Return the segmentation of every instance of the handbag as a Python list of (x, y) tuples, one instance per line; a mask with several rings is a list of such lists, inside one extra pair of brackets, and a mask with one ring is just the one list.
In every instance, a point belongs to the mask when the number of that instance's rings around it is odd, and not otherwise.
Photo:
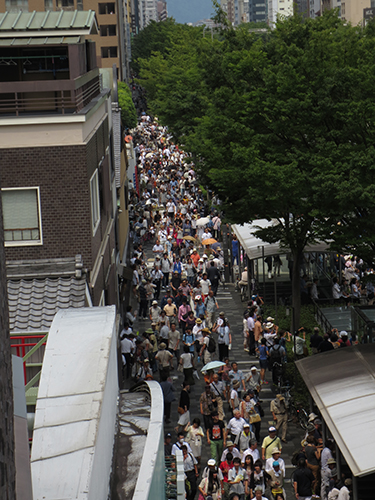
[(260, 422), (261, 420), (261, 419), (260, 415), (256, 412), (255, 414), (251, 414), (249, 417), (250, 424), (257, 423), (255, 422)]
[(179, 362), (177, 369), (178, 370), (176, 371), (183, 372), (183, 365), (180, 363)]
[(177, 410), (180, 415), (184, 414), (185, 412), (184, 408), (180, 407), (178, 407)]

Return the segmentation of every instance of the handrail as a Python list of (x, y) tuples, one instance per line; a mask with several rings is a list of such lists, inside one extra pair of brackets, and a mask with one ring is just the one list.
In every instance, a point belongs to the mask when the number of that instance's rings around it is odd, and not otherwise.
[(333, 328), (332, 324), (330, 322), (325, 316), (321, 309), (314, 299), (312, 297), (312, 302), (314, 309), (314, 314), (315, 314), (317, 318), (317, 322), (325, 329), (325, 332), (332, 330)]
[(29, 389), (34, 386), (35, 382), (36, 382), (40, 379), (41, 375), (41, 369), (25, 386), (25, 392)]
[(27, 362), (26, 361), (35, 352), (46, 342), (48, 337), (48, 333), (31, 349), (23, 358), (23, 362)]

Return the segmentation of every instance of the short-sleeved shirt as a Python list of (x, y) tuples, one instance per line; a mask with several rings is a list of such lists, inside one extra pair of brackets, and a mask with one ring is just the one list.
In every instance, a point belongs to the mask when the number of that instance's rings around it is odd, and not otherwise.
[(180, 340), (180, 332), (177, 330), (174, 331), (170, 330), (168, 335), (169, 341), (168, 347), (171, 349), (175, 349), (179, 340)]
[(272, 454), (272, 450), (276, 447), (281, 450), (282, 446), (281, 445), (280, 437), (272, 438), (270, 436), (266, 436), (263, 441), (262, 444), (262, 448), (265, 448), (265, 457), (266, 459), (271, 458)]
[(216, 423), (212, 422), (209, 427), (209, 430), (210, 440), (214, 441), (223, 440), (224, 436), (225, 424), (220, 420)]
[(229, 482), (234, 480), (237, 476), (238, 475), (243, 476), (243, 480), (238, 483), (230, 485), (230, 493), (236, 493), (240, 495), (243, 495), (245, 491), (244, 486), (244, 481), (248, 479), (248, 475), (246, 471), (240, 467), (239, 466), (238, 473), (234, 467), (228, 473), (228, 480)]
[(297, 482), (297, 493), (302, 497), (311, 497), (312, 491), (311, 485), (314, 478), (313, 474), (312, 474), (311, 470), (306, 467), (302, 468), (297, 468), (294, 473), (294, 482)]

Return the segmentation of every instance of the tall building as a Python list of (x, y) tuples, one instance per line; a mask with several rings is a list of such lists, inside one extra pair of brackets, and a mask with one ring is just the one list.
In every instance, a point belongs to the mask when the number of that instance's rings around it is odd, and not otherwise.
[(112, 68), (113, 64), (116, 64), (118, 75), (118, 79), (125, 80), (128, 78), (127, 66), (128, 67), (127, 49), (128, 38), (126, 34), (126, 25), (127, 17), (124, 12), (124, 5), (122, 0), (113, 0), (108, 2), (104, 0), (0, 0), (0, 12), (15, 12), (21, 10), (24, 12), (59, 11), (87, 11), (92, 10), (96, 12), (99, 28), (99, 32), (95, 35), (90, 35), (91, 39), (95, 42), (96, 46), (97, 66), (105, 68)]
[(268, 22), (268, 1), (272, 1), (270, 0), (249, 0), (249, 21), (252, 22)]
[[(96, 33), (98, 28), (94, 12), (8, 13), (0, 14), (1, 59), (4, 64), (0, 73), (0, 180), (3, 202), (4, 235), (7, 268), (12, 269), (12, 294), (28, 290), (20, 303), (25, 308), (12, 314), (16, 323), (25, 323), (41, 328), (44, 314), (57, 300), (48, 299), (48, 294), (58, 293), (59, 285), (71, 287), (65, 296), (76, 290), (88, 305), (117, 304), (116, 243), (115, 225), (116, 201), (115, 170), (113, 156), (113, 126), (111, 118), (111, 99), (110, 88), (102, 88), (94, 42), (86, 39)], [(46, 303), (26, 299), (38, 288), (46, 292)]]
[(268, 22), (270, 27), (273, 28), (275, 27), (278, 17), (282, 18), (292, 16), (294, 7), (293, 4), (293, 0), (269, 0), (268, 9)]
[(164, 21), (166, 20), (168, 16), (167, 7), (167, 2), (164, 0), (158, 0), (157, 3), (158, 20), (160, 21)]

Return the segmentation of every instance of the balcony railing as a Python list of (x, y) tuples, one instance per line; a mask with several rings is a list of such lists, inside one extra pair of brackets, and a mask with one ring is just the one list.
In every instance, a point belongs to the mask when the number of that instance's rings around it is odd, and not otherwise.
[(5, 93), (8, 98), (4, 99), (4, 94), (0, 94), (0, 115), (13, 115), (18, 116), (21, 114), (56, 114), (68, 114), (77, 113), (90, 103), (92, 99), (100, 94), (101, 90), (100, 79), (96, 78), (77, 89), (67, 90), (56, 90), (44, 92), (45, 96), (41, 97), (42, 91), (10, 92)]

